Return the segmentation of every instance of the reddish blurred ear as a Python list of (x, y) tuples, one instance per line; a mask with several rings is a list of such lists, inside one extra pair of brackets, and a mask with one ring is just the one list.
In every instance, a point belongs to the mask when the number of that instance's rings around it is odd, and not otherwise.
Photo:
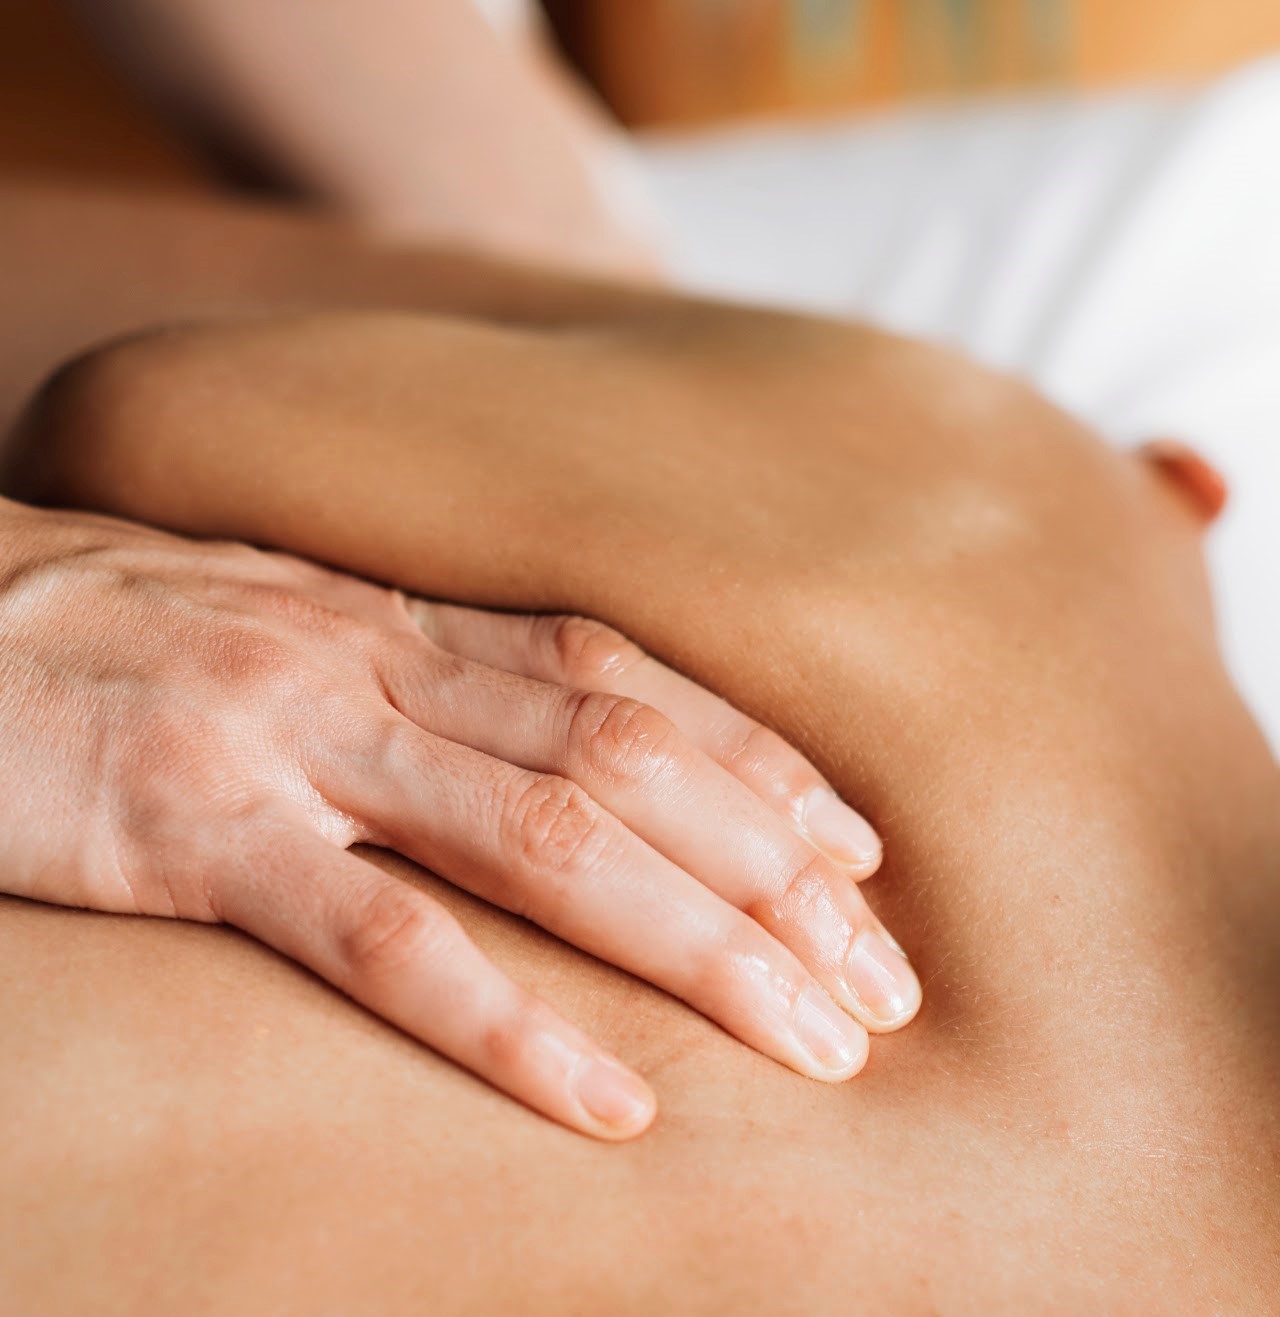
[(1200, 520), (1207, 525), (1215, 521), (1224, 509), (1228, 499), (1228, 489), (1224, 477), (1202, 457), (1188, 446), (1170, 438), (1148, 441), (1139, 450), (1139, 455), (1175, 486), (1187, 500)]

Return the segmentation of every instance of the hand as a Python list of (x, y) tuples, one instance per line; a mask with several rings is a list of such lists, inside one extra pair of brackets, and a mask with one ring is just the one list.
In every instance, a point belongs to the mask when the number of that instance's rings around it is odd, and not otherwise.
[(645, 1083), (489, 964), (440, 905), (345, 850), (358, 841), (391, 848), (679, 996), (752, 1046), (810, 1077), (840, 1081), (862, 1067), (869, 1028), (897, 1028), (920, 1000), (914, 976), (885, 940), (853, 882), (875, 870), (880, 850), (870, 827), (836, 799), (814, 770), (776, 737), (602, 628), (580, 619), (501, 616), (410, 602), (402, 595), (294, 559), (237, 545), (196, 543), (100, 517), (40, 512), (0, 500), (0, 787), (9, 808), (0, 853), (0, 889), (19, 896), (102, 910), (229, 922), (297, 960), (388, 1020), (547, 1115), (597, 1137), (629, 1138), (651, 1121), (654, 1101)]

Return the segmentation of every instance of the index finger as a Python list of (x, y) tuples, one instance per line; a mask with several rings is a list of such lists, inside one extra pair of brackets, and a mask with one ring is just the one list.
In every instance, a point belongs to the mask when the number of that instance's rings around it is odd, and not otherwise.
[(441, 903), (316, 834), (301, 820), (296, 827), (271, 827), (211, 884), (217, 916), (308, 968), (376, 1014), (538, 1112), (580, 1132), (607, 1140), (625, 1140), (641, 1134), (652, 1121), (656, 1105), (650, 1086), (537, 997), (518, 986), (480, 951)]
[(695, 682), (664, 665), (609, 626), (584, 617), (497, 614), (453, 605), (415, 601), (410, 608), (430, 639), (452, 653), (542, 681), (629, 696), (663, 712), (693, 745), (721, 766), (789, 822), (798, 833), (859, 882), (877, 872), (882, 858), (882, 844), (873, 826), (840, 798), (818, 770), (784, 739)]

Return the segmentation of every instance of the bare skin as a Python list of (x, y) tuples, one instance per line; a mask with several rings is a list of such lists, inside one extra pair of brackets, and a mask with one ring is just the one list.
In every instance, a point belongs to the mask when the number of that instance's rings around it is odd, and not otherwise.
[[(436, 904), (343, 854), (356, 841), (385, 843), (712, 1012), (745, 1041), (812, 1076), (844, 1081), (866, 1061), (867, 1035), (906, 1024), (919, 1004), (919, 986), (854, 886), (879, 863), (878, 838), (792, 749), (599, 625), (579, 619), (501, 619), (405, 601), (403, 595), (244, 546), (198, 544), (102, 517), (44, 513), (0, 500), (0, 662), (4, 691), (0, 787), (8, 803), (0, 891), (89, 908), (232, 922), (301, 962), (399, 1026), (551, 1117), (598, 1137), (634, 1137), (653, 1117), (652, 1092), (572, 1026), (495, 972)], [(12, 310), (47, 318), (25, 326), (45, 349), (104, 317), (127, 317), (164, 298), (163, 278), (188, 264), (137, 257), (152, 283), (134, 282), (118, 251), (80, 244), (80, 280), (21, 284)], [(294, 238), (318, 240), (283, 286), (347, 252), (353, 289), (408, 272), (428, 288), (444, 261), (360, 251), (338, 230), (253, 223), (208, 228), (209, 251), (239, 256), (247, 301), (257, 260)], [(481, 662), (462, 653), (478, 626), (508, 630), (514, 666)], [(133, 211), (87, 206), (84, 222), (118, 237)], [(520, 669), (545, 649), (560, 658), (563, 681), (533, 679)], [(551, 281), (515, 276), (506, 292), (517, 304)], [(21, 252), (39, 261), (35, 204)], [(188, 298), (234, 293), (231, 280), (213, 280)], [(159, 225), (184, 247), (192, 231)], [(565, 309), (593, 294), (568, 288)]]
[(445, 247), (423, 249), (373, 242), (341, 224), (278, 209), (193, 199), (153, 198), (0, 183), (0, 275), (5, 291), (3, 314), (12, 331), (0, 360), (0, 431), (7, 431), (21, 403), (58, 364), (106, 338), (188, 320), (347, 307), (425, 310), (473, 314), (506, 322), (551, 325), (642, 313), (667, 306), (657, 294), (541, 272)]
[[(575, 1145), (377, 1027), (320, 987), (222, 934), (148, 928), (19, 906), (5, 919), (5, 974), (29, 984), (69, 945), (91, 973), (39, 998), (11, 992), (9, 1031), (29, 1059), (8, 1101), (27, 1138), (13, 1196), (56, 1182), (20, 1259), (22, 1282), (49, 1309), (92, 1281), (60, 1261), (158, 1240), (135, 1294), (189, 1302), (198, 1258), (221, 1261), (210, 1310), (244, 1301), (435, 1309), (968, 1312), (1260, 1310), (1278, 1285), (1280, 1140), (1273, 1096), (1280, 1081), (1280, 790), (1276, 766), (1218, 663), (1198, 546), (1205, 504), (1184, 464), (1120, 458), (1024, 391), (935, 354), (856, 331), (762, 316), (679, 309), (626, 326), (543, 334), (412, 318), (325, 319), (158, 338), (108, 353), (63, 380), (31, 432), (42, 458), (25, 467), (30, 489), (195, 530), (284, 543), (405, 586), (492, 604), (574, 608), (607, 619), (804, 747), (840, 790), (866, 802), (890, 857), (872, 895), (923, 972), (927, 1004), (913, 1028), (883, 1043), (857, 1084), (831, 1090), (778, 1074), (666, 999), (511, 921), (444, 894), (492, 956), (653, 1072), (665, 1112), (648, 1138), (624, 1150)], [(161, 1089), (155, 1068), (177, 1048), (180, 1078)], [(201, 1190), (176, 1202), (159, 1192), (175, 1176)], [(103, 1205), (128, 1203), (128, 1235), (120, 1231)], [(466, 547), (451, 563), (430, 552), (437, 539)], [(147, 945), (145, 983), (122, 972)], [(123, 1016), (109, 1051), (87, 1047)], [(81, 1110), (107, 1075), (113, 1097)]]
[(658, 271), (657, 255), (624, 204), (602, 182), (622, 137), (535, 31), (504, 36), (467, 0), (383, 0), (372, 6), (353, 0), (314, 0), (305, 6), (264, 6), (249, 0), (71, 0), (118, 63), (202, 145), (231, 157), (277, 187), (373, 228), (440, 242), (455, 241), (560, 268), (593, 270), (619, 277), (650, 277)]
[[(598, 1137), (633, 1138), (653, 1119), (648, 1085), (488, 964), (440, 906), (347, 855), (355, 842), (384, 844), (699, 1006), (747, 1041), (811, 1077), (841, 1082), (866, 1062), (867, 1030), (900, 1028), (919, 1006), (918, 984), (852, 885), (879, 862), (879, 840), (795, 752), (713, 696), (636, 652), (626, 662), (623, 638), (583, 619), (523, 619), (427, 605), (313, 565), (239, 545), (200, 545), (104, 517), (42, 512), (0, 500), (0, 674), (4, 691), (0, 789), (8, 808), (0, 858), (0, 892), (86, 909), (234, 924), (298, 960), (384, 1017), (549, 1116)], [(620, 657), (574, 685), (534, 680), (520, 670), (544, 651), (580, 661), (607, 648)], [(515, 663), (480, 663), (467, 650), (499, 641)], [(847, 844), (839, 863), (805, 840), (811, 834)]]

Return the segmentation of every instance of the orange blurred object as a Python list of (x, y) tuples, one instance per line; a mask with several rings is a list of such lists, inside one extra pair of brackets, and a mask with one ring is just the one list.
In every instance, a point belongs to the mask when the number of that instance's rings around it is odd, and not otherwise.
[[(1280, 0), (624, 0), (544, 0), (566, 47), (623, 121), (633, 125), (692, 124), (771, 112), (811, 113), (977, 91), (1034, 86), (1094, 86), (1210, 75), (1280, 45)], [(213, 175), (155, 112), (112, 71), (56, 0), (3, 0), (0, 24), (0, 175), (208, 188)]]
[(1280, 4), (1275, 0), (627, 0), (547, 0), (561, 37), (622, 119), (633, 125), (682, 124), (777, 111), (814, 112), (927, 97), (1036, 86), (1091, 86), (1204, 77), (1280, 46)]

